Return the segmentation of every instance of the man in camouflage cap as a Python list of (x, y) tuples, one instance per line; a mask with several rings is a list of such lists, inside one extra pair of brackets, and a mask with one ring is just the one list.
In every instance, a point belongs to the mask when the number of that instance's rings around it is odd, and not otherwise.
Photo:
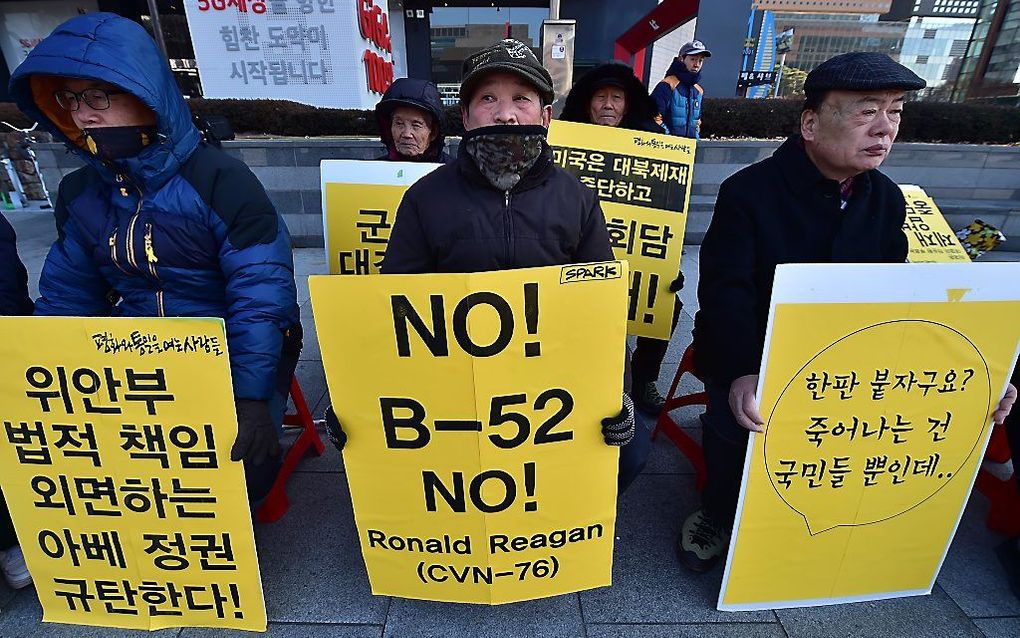
[[(383, 274), (466, 273), (614, 260), (604, 216), (595, 194), (554, 162), (546, 137), (551, 118), (553, 92), (551, 76), (526, 44), (507, 38), (469, 56), (463, 66), (460, 105), (465, 132), (455, 161), (427, 174), (408, 189), (400, 203), (381, 269)], [(595, 424), (578, 423), (578, 427), (600, 427), (606, 445), (621, 446), (617, 485), (622, 492), (643, 468), (650, 449), (650, 433), (644, 424), (637, 424), (626, 377), (620, 411)], [(339, 424), (343, 419), (342, 406), (326, 414), (334, 442), (339, 448), (346, 441)], [(597, 321), (601, 318), (585, 316), (579, 320)]]

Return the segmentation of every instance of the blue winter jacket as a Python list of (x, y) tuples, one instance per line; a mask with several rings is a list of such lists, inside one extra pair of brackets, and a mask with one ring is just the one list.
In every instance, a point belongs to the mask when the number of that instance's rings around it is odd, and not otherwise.
[(697, 139), (699, 138), (698, 122), (701, 117), (703, 90), (697, 83), (698, 74), (691, 74), (680, 59), (676, 59), (671, 65), (664, 80), (657, 85), (652, 93), (668, 131), (673, 135)]
[[(130, 20), (108, 13), (93, 13), (69, 19), (36, 47), (12, 75), (10, 90), (19, 107), (57, 137), (87, 165), (62, 179), (54, 208), (58, 234), (42, 269), (37, 315), (153, 317), (220, 317), (225, 320), (235, 398), (265, 400), (273, 396), (284, 333), (299, 324), (289, 233), (257, 178), (242, 162), (202, 142), (166, 62), (145, 29)], [(57, 105), (52, 93), (60, 85), (51, 75), (102, 80), (133, 94), (157, 114), (159, 138), (134, 157), (108, 164), (83, 148), (81, 134), (68, 113)]]

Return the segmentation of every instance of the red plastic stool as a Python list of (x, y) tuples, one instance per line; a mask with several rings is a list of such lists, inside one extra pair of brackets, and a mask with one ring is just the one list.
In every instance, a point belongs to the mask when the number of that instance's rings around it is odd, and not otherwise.
[(659, 415), (652, 436), (653, 441), (660, 432), (667, 436), (694, 467), (696, 476), (696, 487), (699, 491), (704, 487), (706, 472), (701, 445), (683, 430), (670, 415), (670, 411), (677, 408), (694, 405), (707, 405), (707, 393), (703, 391), (680, 396), (675, 396), (683, 373), (689, 373), (699, 380), (703, 381), (694, 368), (694, 352), (692, 344), (684, 352), (662, 410)]
[(297, 412), (285, 414), (283, 420), (285, 426), (299, 427), (303, 430), (285, 455), (283, 463), (271, 489), (261, 506), (256, 510), (256, 520), (261, 523), (270, 523), (279, 520), (288, 511), (290, 503), (286, 491), (286, 485), (290, 476), (301, 460), (308, 455), (321, 456), (325, 448), (316, 428), (296, 376), (291, 381), (290, 394)]
[[(975, 485), (978, 491), (988, 498), (991, 506), (986, 521), (986, 526), (992, 530), (1008, 536), (1020, 536), (1020, 492), (1017, 488), (1015, 477), (1016, 467), (1013, 475), (1004, 480), (999, 478), (984, 468), (980, 468)], [(997, 463), (1006, 463), (1011, 455), (1004, 426), (996, 425), (993, 430), (985, 456), (985, 460)]]

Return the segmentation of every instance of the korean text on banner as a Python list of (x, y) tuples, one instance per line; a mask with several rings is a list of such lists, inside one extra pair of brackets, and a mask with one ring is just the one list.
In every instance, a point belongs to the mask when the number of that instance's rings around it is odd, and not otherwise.
[(185, 0), (183, 4), (200, 77), (204, 97), (290, 100), (320, 107), (359, 109), (371, 109), (393, 80), (394, 61), (387, 3), (377, 0)]
[(604, 212), (615, 258), (629, 261), (630, 276), (628, 330), (630, 334), (668, 340), (671, 334), (673, 317), (678, 298), (668, 290), (670, 283), (678, 276), (692, 181), (696, 141), (692, 139), (596, 125), (554, 121), (550, 129), (549, 138), (555, 163), (573, 174), (597, 194)]
[(970, 257), (932, 199), (921, 187), (914, 185), (899, 185), (906, 200), (906, 215), (904, 227), (909, 246), (908, 261), (912, 263), (970, 263)]
[(343, 453), (363, 553), (374, 594), (431, 600), (496, 604), (539, 598), (608, 585), (611, 580), (619, 452), (602, 441), (600, 420), (621, 410), (626, 303), (626, 263), (607, 263), (453, 275), (372, 275), (360, 277), (312, 276), (309, 285), (332, 404), (349, 438)]
[(230, 461), (229, 452), (237, 431), (223, 321), (218, 319), (1, 317), (4, 334), (19, 336), (0, 343), (0, 408), (4, 427), (0, 439), (0, 480), (44, 613), (44, 621), (151, 630), (170, 627), (215, 627), (265, 631), (267, 622), (242, 465)]
[(406, 189), (423, 176), (442, 165), (434, 163), (345, 160), (326, 160), (321, 163), (321, 182), (324, 231), (328, 269), (330, 274), (378, 274), (400, 202)]
[(930, 593), (967, 501), (990, 433), (991, 416), (1005, 390), (1020, 340), (1020, 263), (960, 264), (828, 265), (782, 265), (777, 269), (758, 396), (766, 423), (764, 435), (753, 435), (746, 459), (742, 491), (719, 606), (726, 611), (841, 603)]

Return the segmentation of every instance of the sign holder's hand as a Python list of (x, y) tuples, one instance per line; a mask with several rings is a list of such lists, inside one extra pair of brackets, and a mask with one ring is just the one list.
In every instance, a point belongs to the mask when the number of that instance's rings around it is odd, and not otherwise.
[(621, 412), (617, 416), (607, 417), (602, 420), (602, 431), (606, 445), (617, 446), (624, 446), (632, 440), (636, 427), (633, 400), (624, 392)]
[(338, 451), (342, 451), (346, 443), (348, 438), (339, 421), (331, 404), (327, 406), (324, 415), (328, 433), (330, 440)]
[(1007, 416), (1009, 415), (1013, 406), (1017, 399), (1018, 390), (1011, 382), (1007, 387), (1005, 394), (998, 404), (998, 408), (993, 414), (993, 422), (997, 425), (1002, 425)]
[(753, 432), (763, 433), (764, 421), (759, 412), (755, 396), (758, 383), (758, 375), (744, 375), (734, 380), (730, 386), (729, 395), (729, 406), (736, 421), (740, 426)]
[(671, 293), (675, 293), (680, 291), (683, 287), (685, 282), (684, 276), (682, 272), (678, 272), (677, 276), (669, 285), (669, 289)]
[(235, 404), (238, 423), (238, 434), (231, 450), (231, 461), (242, 461), (250, 465), (258, 465), (262, 463), (268, 458), (279, 456), (281, 449), (277, 429), (270, 416), (267, 402), (258, 400), (236, 399)]

